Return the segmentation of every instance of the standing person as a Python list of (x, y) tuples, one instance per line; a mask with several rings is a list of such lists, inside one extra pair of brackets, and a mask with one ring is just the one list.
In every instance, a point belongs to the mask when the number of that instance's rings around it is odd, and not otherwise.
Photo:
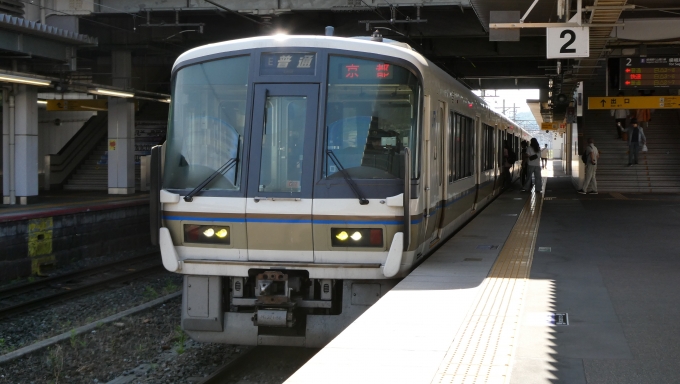
[(546, 169), (547, 165), (548, 155), (549, 150), (547, 144), (545, 144), (545, 146), (541, 151), (541, 164), (543, 169)]
[(648, 109), (638, 109), (636, 112), (636, 118), (641, 128), (647, 129), (648, 128), (648, 124), (651, 120), (651, 116), (652, 110)]
[[(577, 193), (584, 194), (598, 194), (597, 190), (596, 173), (597, 166), (597, 162), (599, 158), (599, 152), (594, 145), (594, 141), (591, 137), (588, 140), (588, 145), (585, 150), (586, 158), (587, 159), (585, 177), (582, 188)], [(589, 192), (587, 191), (590, 186), (591, 191)]]
[(503, 184), (505, 189), (510, 186), (512, 181), (511, 178), (510, 169), (513, 165), (514, 162), (512, 160), (517, 158), (515, 157), (511, 145), (510, 140), (506, 140), (504, 144), (503, 153), (503, 163), (502, 165), (503, 169), (502, 173), (503, 177)]
[[(622, 131), (620, 127), (626, 127), (626, 120), (630, 113), (628, 109), (615, 109), (611, 111), (611, 116), (615, 118), (615, 126), (617, 134), (617, 138), (620, 139), (622, 138)], [(622, 93), (619, 93), (619, 97), (623, 95)]]
[(520, 145), (521, 149), (521, 157), (520, 180), (523, 186), (525, 182), (527, 177), (528, 172), (528, 156), (526, 153), (526, 151), (528, 144), (526, 140), (523, 140)]
[(642, 128), (638, 127), (638, 123), (636, 119), (631, 119), (631, 125), (627, 131), (628, 138), (629, 154), (629, 161), (628, 165), (629, 167), (635, 164), (638, 164), (638, 153), (642, 145), (646, 144), (646, 137)]
[(532, 138), (529, 145), (527, 149), (527, 155), (529, 156), (528, 167), (528, 176), (523, 188), (522, 191), (529, 191), (531, 180), (532, 173), (534, 177), (535, 193), (542, 193), (542, 183), (541, 170), (540, 155), (541, 151), (540, 146), (538, 142), (535, 138)]

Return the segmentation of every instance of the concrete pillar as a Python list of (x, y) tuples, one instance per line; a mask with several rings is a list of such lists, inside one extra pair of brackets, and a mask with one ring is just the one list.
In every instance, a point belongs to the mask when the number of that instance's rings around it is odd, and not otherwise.
[[(28, 204), (36, 201), (38, 196), (38, 120), (37, 91), (36, 87), (28, 85), (13, 85), (14, 92), (6, 92), (7, 100), (3, 99), (3, 107), (6, 112), (3, 117), (3, 204)], [(13, 96), (14, 107), (12, 108), (10, 103)]]
[[(134, 150), (135, 118), (134, 103), (128, 99), (113, 97), (109, 97), (108, 108), (108, 194), (131, 194), (135, 193), (134, 166)], [(123, 88), (129, 88), (131, 83), (131, 55), (129, 51), (113, 51), (112, 56), (112, 64), (113, 86)]]

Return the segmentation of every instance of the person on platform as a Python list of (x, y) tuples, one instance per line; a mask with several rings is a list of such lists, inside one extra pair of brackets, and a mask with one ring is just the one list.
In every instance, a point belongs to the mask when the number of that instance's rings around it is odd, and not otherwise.
[(643, 128), (638, 127), (638, 121), (635, 119), (631, 119), (631, 125), (627, 131), (629, 151), (629, 161), (628, 165), (629, 167), (633, 165), (638, 164), (638, 153), (640, 149), (646, 142), (646, 137), (644, 133)]
[(510, 171), (510, 169), (514, 164), (510, 161), (512, 157), (513, 152), (510, 140), (506, 140), (504, 144), (503, 153), (503, 161), (502, 168), (503, 168), (502, 172), (504, 181), (503, 182), (504, 188), (508, 188), (512, 182)]
[(529, 145), (527, 149), (528, 161), (528, 174), (527, 179), (524, 184), (522, 191), (528, 191), (530, 187), (531, 181), (531, 175), (533, 175), (535, 180), (534, 179), (535, 191), (537, 193), (542, 193), (541, 159), (540, 161), (541, 148), (536, 138), (532, 138)]
[(638, 109), (636, 112), (636, 118), (641, 128), (647, 129), (648, 127), (649, 122), (651, 121), (651, 117), (652, 111), (651, 109)]
[(526, 152), (528, 146), (528, 142), (526, 140), (522, 140), (520, 144), (521, 165), (520, 172), (520, 181), (523, 186), (525, 182), (528, 174), (528, 156)]
[[(622, 139), (622, 127), (626, 127), (626, 119), (629, 117), (630, 113), (628, 109), (614, 109), (610, 112), (612, 117), (614, 117), (615, 121), (615, 125), (618, 139)], [(623, 92), (619, 92), (618, 96), (623, 96)]]
[(543, 169), (546, 169), (547, 165), (548, 155), (549, 157), (549, 151), (548, 146), (546, 143), (544, 147), (541, 151), (541, 164)]
[[(578, 190), (578, 193), (583, 194), (598, 194), (597, 190), (596, 173), (597, 166), (597, 162), (599, 158), (599, 152), (594, 145), (594, 141), (591, 137), (588, 140), (588, 145), (585, 150), (586, 158), (587, 159), (586, 166), (585, 177), (582, 188)], [(591, 189), (589, 193), (588, 191), (589, 187)]]

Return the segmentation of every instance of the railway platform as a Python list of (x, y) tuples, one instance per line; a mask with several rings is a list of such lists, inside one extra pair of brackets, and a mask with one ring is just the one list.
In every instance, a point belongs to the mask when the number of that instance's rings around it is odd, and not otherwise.
[(149, 230), (149, 205), (148, 194), (120, 195), (109, 195), (103, 192), (55, 191), (45, 191), (40, 194), (38, 203), (27, 205), (0, 205), (0, 248), (2, 252), (0, 259), (0, 283), (27, 276), (44, 274), (52, 270), (66, 266), (72, 263), (147, 247), (150, 247)]
[(286, 384), (326, 383), (401, 383), (672, 383), (680, 376), (679, 326), (675, 320), (680, 307), (680, 265), (677, 236), (680, 223), (680, 195), (625, 193), (578, 195), (569, 177), (564, 177), (557, 162), (552, 162), (556, 169), (548, 171), (544, 195), (510, 190), (501, 195), (472, 221), (287, 380)]

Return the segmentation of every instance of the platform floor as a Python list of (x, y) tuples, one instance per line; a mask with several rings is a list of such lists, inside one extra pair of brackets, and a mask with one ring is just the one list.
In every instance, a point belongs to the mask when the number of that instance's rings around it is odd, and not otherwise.
[(63, 215), (98, 210), (102, 210), (142, 204), (148, 204), (149, 198), (149, 193), (137, 193), (130, 195), (110, 195), (105, 191), (92, 191), (88, 192), (78, 191), (40, 191), (37, 203), (25, 205), (14, 205), (0, 204), (0, 222), (38, 218), (50, 216)]
[[(564, 177), (556, 162), (546, 173), (545, 200), (534, 194), (520, 192), (518, 186), (502, 194), (469, 225), (463, 229), (291, 377), (287, 383), (420, 383), (680, 383), (680, 327), (675, 320), (680, 310), (680, 194), (616, 194), (582, 195), (576, 193), (569, 177)], [(568, 325), (559, 325), (554, 313), (567, 313)]]

